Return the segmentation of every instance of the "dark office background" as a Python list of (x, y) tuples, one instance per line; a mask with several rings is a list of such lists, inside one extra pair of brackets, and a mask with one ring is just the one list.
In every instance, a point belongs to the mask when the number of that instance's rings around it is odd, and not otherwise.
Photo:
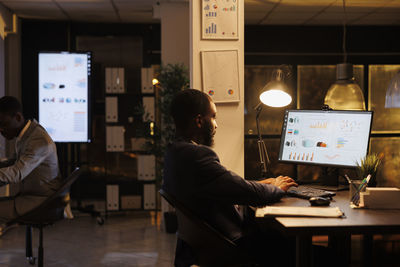
[[(37, 86), (38, 82), (37, 55), (39, 51), (76, 51), (77, 38), (81, 36), (116, 37), (133, 37), (142, 39), (142, 51), (133, 51), (142, 57), (143, 66), (157, 65), (161, 64), (161, 30), (159, 24), (104, 24), (76, 23), (30, 20), (22, 19), (22, 30), (22, 100), (26, 115), (32, 118), (37, 118)], [(245, 65), (275, 65), (288, 64), (292, 66), (293, 74), (292, 79), (296, 81), (296, 65), (334, 65), (343, 61), (342, 48), (342, 38), (343, 28), (339, 26), (245, 26)], [(356, 65), (364, 65), (364, 84), (368, 85), (368, 64), (400, 64), (400, 27), (380, 26), (347, 26), (347, 33), (346, 44), (348, 55), (348, 61)], [(245, 133), (245, 149), (246, 159), (245, 173), (246, 177), (258, 177), (258, 171), (254, 164), (258, 159), (255, 135)], [(104, 114), (104, 101), (96, 101), (101, 95), (93, 91), (92, 96), (92, 114)], [(104, 88), (103, 81), (97, 77), (103, 77), (102, 68), (93, 68), (92, 85), (93, 90)], [(273, 140), (278, 139), (280, 135), (263, 135), (268, 145), (275, 146)], [(283, 168), (296, 175), (297, 170), (292, 166), (284, 166)], [(399, 134), (384, 134), (377, 137), (400, 136)], [(133, 84), (136, 88), (140, 91), (140, 84)], [(85, 158), (79, 159), (84, 162), (89, 160)], [(274, 165), (277, 159), (272, 159)], [(97, 58), (94, 53), (93, 58)], [(297, 86), (294, 81), (293, 86)]]

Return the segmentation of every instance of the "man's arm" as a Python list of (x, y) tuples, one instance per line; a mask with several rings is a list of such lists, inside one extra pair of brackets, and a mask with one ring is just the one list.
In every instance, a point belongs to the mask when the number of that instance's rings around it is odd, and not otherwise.
[(18, 183), (22, 181), (26, 176), (30, 174), (32, 170), (36, 168), (51, 152), (51, 145), (46, 139), (41, 136), (33, 138), (27, 144), (27, 146), (22, 155), (17, 159), (13, 165), (6, 167), (0, 169), (0, 182), (7, 183)]
[[(203, 146), (199, 146), (195, 158), (195, 164), (194, 166), (197, 172), (196, 191), (198, 197), (212, 198), (224, 202), (232, 204), (253, 205), (255, 206), (262, 205), (277, 201), (284, 195), (284, 190), (274, 185), (260, 183), (253, 181), (247, 181), (238, 175), (229, 171), (221, 165), (217, 156), (211, 149)], [(280, 182), (283, 188), (286, 183), (282, 178)]]
[(14, 164), (16, 160), (17, 159), (3, 159), (5, 160), (1, 160), (0, 163), (0, 168), (2, 168), (10, 166)]

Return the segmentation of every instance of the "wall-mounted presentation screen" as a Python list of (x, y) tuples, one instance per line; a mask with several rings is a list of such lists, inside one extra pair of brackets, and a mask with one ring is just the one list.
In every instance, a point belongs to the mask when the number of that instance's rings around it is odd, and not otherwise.
[(336, 111), (302, 110), (286, 110), (284, 117), (279, 156), (280, 161), (302, 164), (316, 164), (326, 166), (332, 165), (342, 167), (353, 167), (357, 166), (357, 162), (367, 154), (372, 120), (372, 111)]
[(39, 123), (44, 127), (55, 142), (90, 142), (89, 123), (89, 80), (91, 73), (91, 53), (51, 52), (41, 52), (39, 55), (39, 90), (38, 94), (39, 98)]

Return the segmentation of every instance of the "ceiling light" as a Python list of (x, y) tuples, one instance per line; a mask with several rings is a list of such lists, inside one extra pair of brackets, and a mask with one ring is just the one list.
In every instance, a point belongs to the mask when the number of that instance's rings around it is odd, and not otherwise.
[(328, 90), (324, 100), (324, 104), (335, 110), (365, 110), (365, 101), (362, 89), (359, 86), (355, 81), (353, 74), (353, 65), (347, 62), (346, 39), (346, 24), (347, 16), (346, 18), (345, 0), (343, 0), (343, 39), (342, 46), (344, 59), (344, 63), (337, 64), (336, 75), (336, 81)]

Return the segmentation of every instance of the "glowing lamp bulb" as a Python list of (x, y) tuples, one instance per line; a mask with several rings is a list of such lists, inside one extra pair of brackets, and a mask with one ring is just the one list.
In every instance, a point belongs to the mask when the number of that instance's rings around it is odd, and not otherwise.
[(269, 90), (262, 93), (259, 98), (261, 102), (268, 106), (273, 107), (282, 107), (286, 106), (290, 104), (292, 100), (292, 97), (287, 93), (281, 90), (277, 90), (273, 89), (274, 90)]

